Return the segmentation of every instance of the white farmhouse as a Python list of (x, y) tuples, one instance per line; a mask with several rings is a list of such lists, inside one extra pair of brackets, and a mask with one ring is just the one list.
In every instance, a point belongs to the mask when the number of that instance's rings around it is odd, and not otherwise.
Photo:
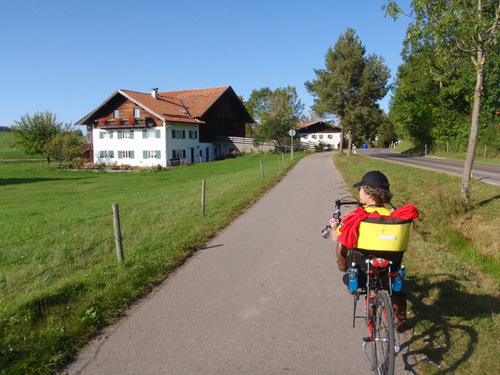
[(168, 166), (183, 163), (194, 163), (214, 160), (220, 155), (237, 150), (231, 139), (245, 136), (245, 124), (254, 122), (241, 101), (230, 86), (212, 88), (166, 92), (159, 92), (154, 88), (150, 94), (118, 89), (98, 107), (75, 124), (86, 125), (88, 142), (85, 146), (89, 159), (96, 163), (139, 166)]
[(297, 135), (302, 145), (312, 147), (320, 145), (335, 149), (339, 148), (341, 136), (341, 131), (337, 127), (330, 125), (325, 122), (318, 120), (296, 126)]

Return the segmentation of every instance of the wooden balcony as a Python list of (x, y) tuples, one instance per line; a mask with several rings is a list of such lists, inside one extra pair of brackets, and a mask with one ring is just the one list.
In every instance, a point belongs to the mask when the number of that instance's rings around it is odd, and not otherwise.
[(139, 129), (150, 128), (156, 125), (152, 118), (135, 118), (133, 123), (130, 122), (128, 118), (122, 118), (119, 123), (114, 119), (108, 119), (103, 123), (100, 119), (94, 121), (95, 125), (102, 129)]

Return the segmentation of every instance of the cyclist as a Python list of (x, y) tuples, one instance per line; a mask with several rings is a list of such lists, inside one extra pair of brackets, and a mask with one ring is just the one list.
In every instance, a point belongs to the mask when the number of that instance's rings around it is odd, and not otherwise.
[[(355, 247), (359, 231), (360, 222), (368, 217), (390, 216), (410, 220), (418, 217), (418, 212), (413, 205), (408, 205), (397, 210), (393, 211), (384, 205), (389, 204), (393, 194), (389, 191), (390, 185), (386, 176), (381, 171), (370, 171), (364, 175), (361, 181), (352, 186), (357, 187), (359, 192), (359, 200), (362, 206), (349, 214), (345, 215), (340, 226), (338, 224), (338, 220), (332, 218), (330, 224), (332, 228), (331, 236), (334, 241), (338, 241), (336, 251), (339, 270), (345, 272), (348, 267), (348, 252)], [(394, 292), (392, 298), (395, 320), (395, 324), (398, 328), (403, 326), (406, 322), (406, 311), (407, 299), (406, 294)], [(380, 255), (393, 261), (395, 268), (400, 266), (404, 251), (388, 254), (382, 254)]]

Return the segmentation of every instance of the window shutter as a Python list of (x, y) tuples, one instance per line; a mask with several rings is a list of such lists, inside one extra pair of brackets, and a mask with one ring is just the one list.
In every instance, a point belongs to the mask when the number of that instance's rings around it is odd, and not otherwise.
[(185, 132), (186, 134), (185, 130), (182, 130), (182, 139), (185, 139)]
[(109, 156), (110, 158), (114, 158), (114, 151), (110, 151), (109, 154)]
[(117, 131), (117, 137), (118, 139), (122, 139), (122, 131)]
[(129, 151), (130, 158), (133, 159), (134, 159), (134, 151)]
[(184, 158), (186, 158), (186, 150), (182, 150), (183, 159)]
[(99, 132), (99, 138), (102, 139), (104, 138), (104, 132)]
[(118, 159), (122, 159), (122, 151), (119, 150), (118, 153)]
[(161, 134), (159, 129), (158, 129), (156, 130), (155, 131), (155, 136), (157, 139), (161, 138)]
[(129, 137), (130, 139), (134, 139), (134, 130), (130, 130)]
[(144, 150), (143, 153), (143, 159), (147, 159), (148, 157), (148, 151)]
[(113, 131), (109, 131), (109, 136), (111, 140), (113, 137)]
[(161, 157), (161, 151), (155, 151), (155, 157), (158, 159), (162, 158)]
[(99, 154), (100, 158), (103, 158), (104, 156), (104, 151), (100, 151)]
[(147, 130), (142, 130), (142, 138), (145, 139), (147, 138)]

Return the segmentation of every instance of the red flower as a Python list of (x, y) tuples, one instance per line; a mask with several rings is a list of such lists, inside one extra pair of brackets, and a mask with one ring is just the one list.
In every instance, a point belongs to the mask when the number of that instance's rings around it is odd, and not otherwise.
[(119, 125), (121, 124), (122, 120), (121, 118), (115, 118), (115, 123)]
[(102, 117), (101, 119), (100, 117), (100, 121), (99, 119), (100, 124), (105, 124), (107, 120), (107, 118), (106, 117)]
[(135, 122), (135, 118), (133, 117), (129, 117), (128, 119), (128, 123), (130, 124), (134, 124)]

